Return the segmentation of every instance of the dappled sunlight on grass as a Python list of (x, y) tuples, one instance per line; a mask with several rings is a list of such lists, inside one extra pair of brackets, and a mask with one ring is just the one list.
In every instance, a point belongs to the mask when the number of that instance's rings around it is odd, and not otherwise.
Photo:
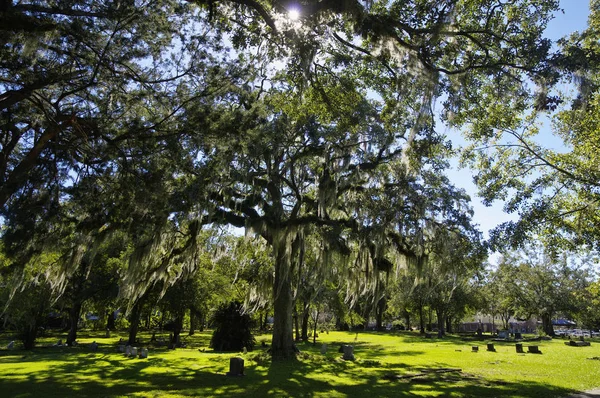
[[(486, 352), (484, 342), (464, 341), (456, 337), (442, 339), (425, 339), (411, 333), (393, 334), (331, 332), (320, 334), (317, 344), (299, 343), (302, 353), (295, 361), (272, 362), (263, 349), (248, 353), (217, 353), (207, 348), (208, 333), (190, 337), (190, 348), (171, 350), (161, 347), (151, 347), (149, 359), (127, 358), (116, 350), (120, 336), (102, 340), (92, 334), (81, 340), (82, 344), (75, 348), (62, 347), (40, 348), (33, 351), (0, 351), (0, 389), (2, 397), (53, 397), (76, 396), (113, 397), (119, 396), (162, 397), (200, 396), (207, 397), (281, 397), (384, 397), (388, 396), (523, 397), (564, 397), (574, 390), (584, 390), (600, 385), (600, 361), (585, 359), (600, 356), (600, 344), (589, 347), (566, 347), (561, 340), (536, 342), (544, 354), (517, 354), (512, 343), (496, 343), (497, 352)], [(245, 377), (228, 377), (229, 358), (241, 355), (245, 360)], [(338, 350), (343, 343), (355, 345), (356, 361), (343, 361)], [(86, 345), (95, 340), (101, 345), (97, 352), (90, 352)], [(422, 371), (448, 367), (451, 371), (440, 373)], [(323, 342), (329, 345), (324, 356), (320, 351)], [(472, 345), (480, 345), (480, 352), (471, 352)], [(268, 341), (268, 336), (260, 336), (258, 341)], [(146, 335), (142, 342), (150, 340)]]

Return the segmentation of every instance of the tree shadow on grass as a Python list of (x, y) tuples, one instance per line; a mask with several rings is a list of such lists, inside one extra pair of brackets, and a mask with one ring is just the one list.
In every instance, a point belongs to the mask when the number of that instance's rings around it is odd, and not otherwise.
[(566, 389), (533, 382), (510, 383), (506, 382), (490, 381), (460, 372), (436, 373), (432, 372), (424, 376), (399, 380), (390, 380), (385, 377), (391, 374), (410, 374), (410, 370), (405, 364), (371, 369), (358, 362), (339, 361), (327, 364), (322, 361), (315, 361), (313, 357), (310, 361), (299, 360), (286, 363), (276, 362), (272, 363), (266, 376), (267, 382), (259, 386), (254, 392), (256, 396), (270, 396), (307, 397), (323, 396), (358, 397), (389, 397), (425, 395), (463, 397), (565, 397), (574, 391)]
[(344, 361), (340, 359), (341, 354), (331, 353), (325, 356), (317, 354), (301, 354), (296, 360), (272, 362), (265, 354), (252, 354), (247, 356), (246, 376), (234, 378), (225, 376), (231, 354), (211, 356), (207, 358), (198, 357), (196, 352), (188, 351), (178, 358), (151, 357), (145, 360), (127, 358), (114, 352), (82, 353), (33, 355), (27, 358), (31, 362), (52, 361), (52, 368), (32, 366), (32, 371), (25, 375), (6, 375), (0, 378), (1, 397), (66, 397), (159, 396), (169, 394), (173, 396), (234, 397), (396, 397), (425, 395), (463, 397), (565, 397), (573, 391), (532, 382), (510, 383), (494, 382), (459, 372), (435, 373), (415, 378), (399, 380), (390, 380), (383, 377), (390, 374), (401, 375), (416, 371), (404, 364), (379, 364), (373, 360)]

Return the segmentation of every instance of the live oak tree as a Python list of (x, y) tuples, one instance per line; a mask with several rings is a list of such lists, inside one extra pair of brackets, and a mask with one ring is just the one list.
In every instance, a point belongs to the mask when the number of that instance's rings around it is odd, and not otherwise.
[[(393, 266), (408, 264), (422, 268), (426, 261), (427, 228), (439, 217), (463, 212), (454, 200), (443, 203), (422, 201), (432, 192), (453, 191), (433, 178), (446, 166), (442, 159), (450, 151), (444, 137), (434, 131), (434, 107), (457, 126), (495, 105), (495, 114), (523, 112), (531, 97), (529, 80), (551, 79), (547, 57), (550, 44), (540, 34), (558, 2), (529, 0), (506, 3), (490, 1), (308, 1), (301, 6), (301, 21), (287, 20), (283, 2), (233, 0), (220, 2), (150, 2), (150, 7), (118, 2), (63, 2), (26, 5), (3, 2), (2, 20), (29, 20), (29, 25), (3, 24), (3, 75), (2, 182), (0, 201), (7, 216), (20, 214), (38, 228), (48, 219), (60, 220), (58, 208), (71, 198), (64, 188), (85, 182), (99, 193), (98, 222), (78, 232), (87, 239), (102, 229), (125, 229), (134, 237), (135, 247), (124, 288), (133, 300), (157, 280), (171, 280), (180, 273), (168, 274), (173, 265), (192, 266), (202, 225), (216, 222), (251, 229), (271, 245), (275, 266), (273, 290), (275, 318), (272, 350), (274, 357), (292, 357), (292, 276), (299, 267), (309, 227), (322, 238), (325, 253), (336, 251), (350, 258), (363, 275), (379, 277)], [(482, 129), (498, 127), (502, 122), (484, 117), (477, 125)], [(12, 43), (14, 32), (21, 34), (33, 48)], [(365, 284), (374, 289), (376, 277)]]

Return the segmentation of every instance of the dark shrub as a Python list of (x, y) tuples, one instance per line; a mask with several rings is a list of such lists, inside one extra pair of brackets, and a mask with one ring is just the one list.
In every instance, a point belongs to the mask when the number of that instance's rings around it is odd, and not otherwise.
[(209, 346), (217, 351), (241, 351), (245, 347), (250, 351), (254, 348), (255, 340), (251, 332), (252, 322), (251, 318), (248, 314), (244, 314), (241, 303), (233, 301), (227, 304), (223, 304), (217, 311), (214, 316), (213, 322), (215, 329)]

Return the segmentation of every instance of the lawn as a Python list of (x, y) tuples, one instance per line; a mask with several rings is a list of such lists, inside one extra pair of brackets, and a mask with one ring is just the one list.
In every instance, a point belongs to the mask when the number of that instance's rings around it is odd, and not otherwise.
[[(591, 347), (568, 347), (561, 339), (524, 344), (538, 344), (543, 354), (517, 354), (513, 343), (495, 343), (497, 352), (487, 352), (485, 342), (465, 341), (458, 337), (426, 339), (412, 333), (391, 334), (334, 332), (320, 334), (316, 347), (307, 342), (300, 345), (302, 351), (297, 360), (288, 362), (271, 362), (260, 343), (269, 341), (269, 335), (258, 336), (258, 349), (247, 354), (215, 353), (207, 347), (210, 336), (206, 333), (187, 338), (188, 347), (183, 349), (150, 348), (149, 359), (129, 359), (117, 351), (118, 334), (108, 339), (91, 333), (81, 335), (79, 347), (41, 347), (29, 352), (20, 350), (0, 350), (0, 397), (63, 397), (68, 396), (89, 397), (177, 397), (188, 396), (211, 397), (378, 397), (420, 396), (427, 397), (564, 397), (571, 393), (600, 386), (600, 360), (590, 359), (600, 357), (600, 343), (592, 342)], [(245, 377), (227, 377), (229, 358), (235, 356), (245, 358)], [(355, 345), (356, 362), (342, 361), (338, 349), (342, 343)], [(390, 376), (412, 375), (439, 368), (452, 368), (461, 370), (444, 373), (431, 373), (418, 377), (390, 380)], [(91, 352), (87, 345), (94, 340), (100, 344), (98, 352)], [(41, 341), (42, 345), (49, 345), (61, 336), (53, 336)], [(328, 352), (322, 356), (320, 349), (322, 343), (328, 343)], [(0, 336), (0, 343), (6, 348), (7, 336)], [(471, 345), (479, 345), (479, 352), (472, 352)]]

